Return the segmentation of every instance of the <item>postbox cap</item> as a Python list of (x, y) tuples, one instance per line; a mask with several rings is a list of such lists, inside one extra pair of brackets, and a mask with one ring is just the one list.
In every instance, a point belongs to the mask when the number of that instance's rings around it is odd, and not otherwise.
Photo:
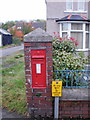
[(24, 36), (24, 42), (52, 42), (52, 36), (50, 35), (46, 32), (40, 28), (38, 28), (33, 31), (29, 33)]

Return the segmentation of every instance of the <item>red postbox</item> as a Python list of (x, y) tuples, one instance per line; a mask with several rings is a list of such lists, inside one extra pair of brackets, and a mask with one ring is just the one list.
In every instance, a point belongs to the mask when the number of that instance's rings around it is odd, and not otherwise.
[(39, 49), (35, 50), (37, 49), (32, 49), (31, 52), (31, 61), (32, 75), (32, 88), (46, 88), (46, 50), (44, 49)]

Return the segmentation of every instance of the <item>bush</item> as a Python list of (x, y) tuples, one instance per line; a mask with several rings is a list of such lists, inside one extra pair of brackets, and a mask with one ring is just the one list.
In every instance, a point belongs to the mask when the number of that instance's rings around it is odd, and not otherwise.
[(84, 59), (84, 53), (83, 56), (76, 52), (76, 48), (78, 44), (77, 42), (78, 41), (73, 38), (69, 38), (65, 37), (67, 38), (62, 38), (54, 36), (56, 37), (53, 39), (53, 61), (54, 69), (57, 70), (67, 70), (65, 69), (74, 70), (79, 70), (84, 69), (84, 66), (86, 62), (86, 59)]
[(74, 53), (77, 45), (78, 45), (77, 40), (73, 39), (75, 38), (71, 38), (65, 37), (66, 38), (55, 37), (53, 40), (53, 46), (54, 50), (59, 50), (60, 52), (64, 51), (73, 53), (73, 51)]
[(14, 37), (13, 38), (13, 42), (12, 43), (16, 45), (21, 45), (21, 41), (20, 38)]
[[(66, 38), (68, 37), (64, 38), (56, 37), (53, 40), (53, 64), (54, 70), (80, 70), (84, 69), (85, 64), (87, 61), (87, 59), (85, 59), (84, 54), (85, 53), (79, 52), (77, 54), (76, 49), (77, 45), (78, 45), (77, 41), (73, 38)], [(73, 84), (75, 87), (76, 83), (77, 75), (80, 75), (77, 77), (81, 77), (83, 75), (80, 73), (76, 74), (78, 73), (74, 71), (73, 73), (69, 72), (64, 72), (63, 74), (63, 78), (62, 75), (62, 71), (61, 71), (57, 73), (54, 73), (54, 79), (62, 79), (63, 83), (63, 86), (66, 86), (66, 76), (68, 76), (68, 85), (71, 86), (72, 84), (72, 75), (73, 77)], [(82, 84), (81, 80), (83, 79), (81, 79), (77, 82), (79, 82), (78, 85), (79, 86), (81, 86), (81, 82)]]
[(84, 69), (85, 61), (87, 60), (80, 58), (82, 57), (77, 56), (76, 54), (68, 53), (65, 51), (61, 52), (57, 50), (53, 51), (53, 61), (54, 69), (57, 70), (67, 70), (65, 69), (74, 70), (79, 70)]

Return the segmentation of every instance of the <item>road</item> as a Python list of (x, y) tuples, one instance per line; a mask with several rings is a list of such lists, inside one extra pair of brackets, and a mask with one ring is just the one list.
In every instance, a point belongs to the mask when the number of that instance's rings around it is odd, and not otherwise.
[(19, 46), (8, 48), (0, 49), (0, 57), (2, 57), (13, 54), (15, 52), (20, 51), (18, 50), (23, 50), (24, 49), (24, 45), (22, 44), (23, 45)]

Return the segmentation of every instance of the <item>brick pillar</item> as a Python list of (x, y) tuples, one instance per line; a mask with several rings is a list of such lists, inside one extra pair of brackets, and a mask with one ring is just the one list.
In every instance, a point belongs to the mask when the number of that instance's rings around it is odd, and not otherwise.
[[(53, 75), (52, 70), (53, 70), (52, 65), (52, 37), (44, 31), (41, 29), (39, 28), (35, 30), (26, 35), (25, 34), (24, 41), (24, 46), (25, 62), (25, 68), (26, 84), (26, 88), (27, 102), (29, 113), (32, 118), (33, 116), (38, 118), (39, 116), (44, 117), (51, 117), (53, 113), (52, 99), (51, 94), (51, 89), (52, 73)], [(31, 50), (33, 50), (34, 49), (45, 49), (46, 51), (46, 88), (32, 88), (32, 75), (31, 58)], [(43, 79), (42, 80), (43, 82)]]

